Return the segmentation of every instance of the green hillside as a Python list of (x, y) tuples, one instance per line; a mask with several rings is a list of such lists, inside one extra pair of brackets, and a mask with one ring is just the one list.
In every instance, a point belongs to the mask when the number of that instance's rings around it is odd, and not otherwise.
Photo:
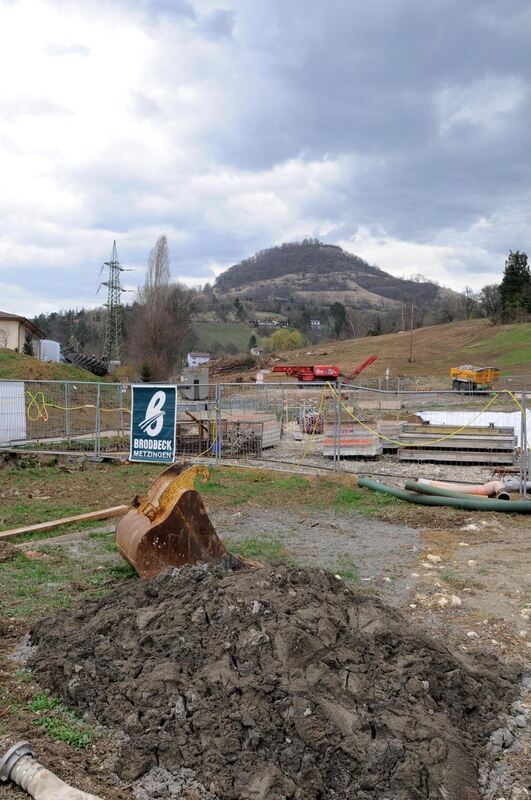
[(102, 380), (88, 371), (68, 364), (52, 362), (44, 362), (32, 357), (6, 349), (0, 348), (0, 379), (39, 380), (98, 381)]
[(531, 367), (531, 324), (525, 323), (506, 327), (505, 329), (493, 334), (490, 338), (466, 348), (472, 353), (478, 355), (489, 354), (496, 366), (502, 367), (523, 366)]
[[(197, 349), (203, 349), (208, 351), (216, 343), (225, 346), (232, 344), (241, 352), (248, 351), (250, 336), (254, 333), (251, 329), (243, 323), (235, 322), (207, 321), (195, 321), (193, 325), (193, 329), (198, 338)], [(260, 342), (260, 337), (255, 333), (258, 342)]]

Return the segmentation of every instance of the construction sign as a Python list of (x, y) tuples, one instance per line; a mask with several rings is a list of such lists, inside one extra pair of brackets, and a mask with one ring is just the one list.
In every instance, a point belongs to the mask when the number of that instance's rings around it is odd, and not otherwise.
[(176, 401), (176, 386), (160, 386), (141, 384), (132, 386), (130, 446), (130, 453), (129, 460), (137, 462), (156, 462), (173, 463), (175, 459)]

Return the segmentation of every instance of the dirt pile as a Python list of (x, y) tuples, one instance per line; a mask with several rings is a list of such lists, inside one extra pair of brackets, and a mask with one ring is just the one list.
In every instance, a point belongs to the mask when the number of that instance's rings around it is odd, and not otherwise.
[[(190, 770), (204, 790), (194, 797), (313, 800), (410, 800), (424, 798), (477, 799), (476, 767), (489, 734), (498, 727), (497, 716), (508, 708), (516, 690), (516, 675), (490, 658), (468, 660), (420, 633), (402, 616), (371, 596), (360, 594), (327, 573), (283, 565), (235, 575), (218, 568), (194, 567), (167, 571), (152, 581), (131, 583), (110, 597), (39, 623), (31, 634), (38, 647), (32, 663), (40, 683), (83, 711), (90, 711), (100, 722), (123, 729), (127, 733), (116, 770), (126, 781), (163, 773), (167, 786), (182, 784), (182, 770)], [(164, 797), (183, 796), (168, 789), (159, 794), (153, 790), (141, 796)]]

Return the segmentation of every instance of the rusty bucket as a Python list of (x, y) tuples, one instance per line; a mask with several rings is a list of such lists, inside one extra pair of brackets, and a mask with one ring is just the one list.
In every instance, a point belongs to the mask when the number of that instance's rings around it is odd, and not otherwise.
[(120, 521), (116, 530), (116, 542), (119, 552), (135, 569), (140, 577), (147, 578), (153, 577), (166, 567), (171, 566), (180, 567), (186, 564), (195, 564), (200, 562), (223, 561), (228, 567), (233, 569), (243, 566), (243, 561), (237, 557), (228, 553), (216, 532), (198, 491), (194, 488), (196, 479), (200, 476), (205, 482), (209, 475), (207, 467), (181, 463), (173, 465), (160, 474), (153, 483), (145, 496), (133, 498), (131, 508)]

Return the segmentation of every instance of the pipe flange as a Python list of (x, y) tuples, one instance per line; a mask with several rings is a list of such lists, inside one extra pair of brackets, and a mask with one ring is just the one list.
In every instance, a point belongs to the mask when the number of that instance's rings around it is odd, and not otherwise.
[(7, 751), (0, 761), (0, 781), (3, 782), (8, 781), (11, 771), (20, 758), (27, 755), (34, 757), (34, 753), (29, 743), (25, 741), (21, 741), (16, 744)]

